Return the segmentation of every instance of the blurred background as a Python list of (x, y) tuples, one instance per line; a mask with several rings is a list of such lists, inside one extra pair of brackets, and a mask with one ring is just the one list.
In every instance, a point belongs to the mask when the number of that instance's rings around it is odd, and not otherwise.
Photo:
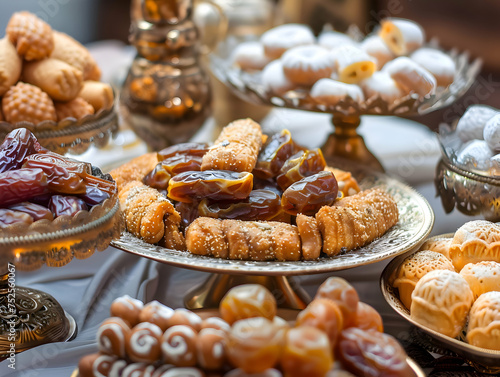
[[(484, 63), (481, 76), (466, 96), (449, 108), (418, 120), (434, 129), (444, 119), (448, 121), (453, 115), (462, 113), (468, 105), (479, 102), (500, 108), (500, 25), (498, 17), (500, 13), (500, 2), (496, 0), (483, 0), (472, 3), (466, 0), (270, 0), (214, 0), (228, 11), (233, 11), (241, 5), (258, 7), (261, 3), (266, 3), (274, 8), (273, 19), (275, 23), (296, 22), (308, 24), (318, 33), (324, 24), (329, 23), (342, 32), (351, 24), (356, 24), (363, 33), (370, 33), (382, 18), (391, 16), (409, 18), (421, 24), (426, 31), (428, 38), (437, 37), (442, 47), (446, 49), (456, 48), (461, 51), (466, 50), (474, 57), (481, 57)], [(0, 25), (5, 26), (11, 14), (19, 10), (29, 10), (48, 22), (54, 29), (66, 32), (83, 43), (88, 43), (101, 40), (116, 40), (127, 43), (130, 20), (130, 2), (125, 0), (22, 0), (10, 1), (2, 0), (0, 7)]]

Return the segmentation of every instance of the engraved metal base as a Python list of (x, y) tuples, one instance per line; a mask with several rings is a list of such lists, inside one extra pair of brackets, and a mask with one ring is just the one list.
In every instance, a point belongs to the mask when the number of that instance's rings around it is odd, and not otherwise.
[(44, 292), (24, 287), (9, 287), (8, 280), (8, 274), (3, 274), (0, 278), (0, 361), (8, 358), (15, 354), (46, 343), (68, 341), (74, 338), (77, 332), (76, 322), (60, 305), (52, 296)]
[(227, 292), (233, 287), (244, 284), (259, 284), (264, 286), (272, 292), (276, 299), (279, 308), (296, 309), (304, 309), (310, 301), (310, 297), (291, 277), (279, 276), (260, 276), (240, 275), (218, 274), (212, 274), (203, 284), (195, 288), (186, 295), (184, 301), (185, 307), (189, 309), (215, 309), (219, 307), (219, 303)]
[(362, 136), (357, 133), (357, 128), (360, 124), (361, 120), (359, 116), (355, 115), (349, 116), (334, 115), (332, 121), (334, 128), (334, 132), (329, 135), (325, 143), (321, 148), (324, 156), (327, 162), (332, 163), (337, 158), (347, 159), (363, 165), (372, 170), (380, 172), (384, 172), (384, 168), (378, 160), (368, 149)]

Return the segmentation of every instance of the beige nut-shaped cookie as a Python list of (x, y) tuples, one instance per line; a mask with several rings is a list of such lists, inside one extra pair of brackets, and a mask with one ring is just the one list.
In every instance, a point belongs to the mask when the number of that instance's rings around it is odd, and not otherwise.
[(112, 107), (114, 101), (114, 97), (112, 88), (109, 84), (91, 80), (86, 80), (88, 81), (84, 81), (83, 86), (78, 96), (81, 97), (94, 107), (95, 112), (97, 112), (101, 109), (108, 109)]
[(82, 118), (87, 115), (94, 114), (94, 108), (86, 101), (82, 97), (77, 97), (71, 101), (65, 102), (59, 102), (55, 103), (56, 114), (58, 121), (62, 120), (69, 117), (77, 119), (77, 120)]
[(467, 281), (474, 295), (475, 300), (484, 293), (491, 291), (496, 291), (500, 290), (500, 263), (492, 261), (483, 261), (485, 262), (473, 263), (469, 263), (460, 271), (460, 275)]
[(25, 63), (22, 74), (24, 81), (33, 85), (37, 86), (47, 93), (53, 99), (59, 101), (69, 101), (76, 98), (82, 88), (83, 82), (83, 76), (81, 71), (64, 62), (57, 59), (50, 58), (35, 62)]
[(70, 36), (61, 32), (55, 31), (53, 32), (54, 44), (54, 48), (50, 56), (50, 57), (61, 60), (74, 67), (82, 71), (84, 80), (99, 80), (100, 76), (100, 72), (94, 60), (87, 49), (81, 44)]
[(18, 54), (22, 56), (27, 61), (44, 59), (50, 55), (54, 47), (54, 43), (51, 26), (33, 14), (26, 11), (14, 13), (10, 19), (6, 29), (6, 33), (8, 38), (16, 47)]
[(473, 295), (466, 280), (456, 272), (445, 270), (435, 270), (428, 273), (418, 281), (412, 294), (412, 301), (410, 311), (411, 318), (415, 321), (429, 328), (442, 334), (453, 338), (458, 336), (466, 322), (467, 316), (473, 302)]
[(479, 347), (496, 350), (500, 350), (500, 292), (496, 291), (492, 291), (481, 295), (474, 303), (470, 311), (466, 339), (468, 343)]
[(12, 43), (6, 38), (2, 38), (0, 41), (0, 96), (4, 95), (9, 89), (13, 85), (17, 82), (20, 76), (22, 67), (22, 60), (17, 53), (16, 49)]

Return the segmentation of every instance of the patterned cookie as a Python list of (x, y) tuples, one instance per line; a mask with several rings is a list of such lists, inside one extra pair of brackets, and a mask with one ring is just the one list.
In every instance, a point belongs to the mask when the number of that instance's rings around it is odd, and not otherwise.
[(71, 118), (80, 119), (87, 115), (94, 114), (94, 108), (86, 101), (82, 97), (78, 97), (68, 102), (56, 102), (55, 105), (56, 113), (58, 121), (62, 120), (66, 118)]
[(18, 80), (21, 74), (22, 64), (22, 60), (17, 53), (16, 49), (12, 43), (6, 38), (2, 38), (0, 41), (0, 96), (6, 93), (12, 85), (14, 85)]

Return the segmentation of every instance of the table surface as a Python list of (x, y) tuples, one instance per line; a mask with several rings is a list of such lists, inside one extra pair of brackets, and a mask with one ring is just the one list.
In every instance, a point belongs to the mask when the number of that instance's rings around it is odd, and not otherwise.
[[(54, 296), (68, 313), (74, 317), (78, 326), (78, 335), (72, 342), (47, 344), (19, 354), (16, 358), (16, 370), (9, 369), (7, 360), (0, 363), (0, 376), (43, 377), (69, 377), (82, 356), (97, 351), (95, 336), (99, 324), (109, 316), (109, 308), (113, 299), (126, 294), (148, 302), (155, 299), (174, 308), (183, 307), (183, 294), (206, 280), (210, 274), (170, 266), (155, 262), (110, 247), (86, 260), (74, 260), (63, 268), (44, 267), (34, 272), (27, 273), (18, 271), (16, 275), (16, 284), (44, 291)], [(435, 168), (439, 159), (439, 151), (435, 135), (425, 127), (415, 122), (399, 118), (366, 116), (363, 120), (360, 130), (368, 146), (381, 161), (389, 174), (411, 185), (429, 201), (435, 213), (435, 222), (432, 235), (453, 232), (464, 223), (473, 219), (455, 211), (450, 214), (445, 214), (435, 190), (433, 182)], [(395, 336), (406, 345), (410, 355), (416, 358), (431, 376), (473, 375), (470, 369), (463, 365), (463, 361), (448, 357), (437, 359), (435, 354), (429, 354), (412, 342), (415, 338), (414, 330), (390, 308), (383, 298), (378, 283), (381, 272), (389, 260), (335, 273), (351, 282), (357, 290), (361, 300), (375, 307), (382, 315), (386, 332)], [(275, 108), (262, 123), (264, 129), (275, 130), (282, 128), (290, 129), (295, 140), (308, 147), (317, 147), (322, 143), (330, 129), (330, 116), (323, 114), (316, 114)], [(79, 157), (95, 164), (111, 166), (123, 162), (125, 155), (129, 158), (147, 151), (143, 144), (137, 143), (125, 152), (124, 146), (135, 136), (128, 130), (120, 134), (114, 147), (103, 151), (92, 150)], [(296, 277), (300, 285), (313, 296), (317, 288), (330, 274)], [(210, 139), (213, 122), (209, 121), (194, 139), (199, 140)], [(99, 61), (107, 61), (100, 44), (95, 55)], [(114, 72), (110, 67), (105, 67), (104, 72)], [(114, 60), (123, 63), (130, 54), (126, 58)]]

